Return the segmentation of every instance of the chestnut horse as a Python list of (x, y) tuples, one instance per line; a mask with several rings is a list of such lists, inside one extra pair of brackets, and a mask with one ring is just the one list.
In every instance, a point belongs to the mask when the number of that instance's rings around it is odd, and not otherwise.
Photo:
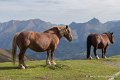
[(98, 55), (96, 53), (97, 48), (98, 49), (102, 49), (102, 58), (106, 58), (105, 54), (106, 52), (106, 50), (109, 44), (112, 43), (113, 45), (114, 41), (114, 38), (113, 33), (107, 32), (105, 33), (98, 35), (100, 34), (90, 34), (87, 38), (87, 59), (91, 59), (92, 57), (90, 55), (91, 46), (95, 47), (94, 48), (94, 50), (93, 51), (96, 58), (97, 59), (99, 59)]
[[(62, 26), (54, 27), (50, 29), (43, 32), (44, 33), (39, 32), (25, 31), (18, 33), (14, 36), (13, 43), (12, 51), (13, 61), (15, 64), (15, 59), (17, 47), (18, 46), (20, 50), (19, 57), (19, 67), (22, 69), (28, 68), (27, 67), (24, 62), (24, 55), (28, 47), (29, 48), (37, 52), (42, 52), (47, 51), (46, 62), (47, 65), (51, 65), (51, 64), (55, 65), (56, 63), (54, 61), (54, 52), (58, 45), (61, 38), (64, 37), (69, 41), (72, 41), (72, 37), (71, 30), (66, 24), (66, 26)], [(51, 56), (51, 60), (50, 58)]]

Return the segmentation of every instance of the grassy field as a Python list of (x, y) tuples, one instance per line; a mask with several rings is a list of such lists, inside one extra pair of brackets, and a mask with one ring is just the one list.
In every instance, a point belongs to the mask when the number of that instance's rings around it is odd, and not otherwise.
[[(11, 62), (0, 63), (0, 80), (107, 80), (119, 71), (120, 71), (120, 56), (114, 56), (116, 57), (109, 58), (105, 60), (104, 59), (98, 60), (71, 60), (57, 61), (56, 60), (57, 64), (56, 66), (46, 66), (44, 60), (40, 61), (27, 61), (26, 64), (28, 64), (30, 68), (23, 70), (17, 68), (17, 63), (14, 67)], [(116, 77), (115, 76), (115, 80), (120, 80), (120, 75)]]

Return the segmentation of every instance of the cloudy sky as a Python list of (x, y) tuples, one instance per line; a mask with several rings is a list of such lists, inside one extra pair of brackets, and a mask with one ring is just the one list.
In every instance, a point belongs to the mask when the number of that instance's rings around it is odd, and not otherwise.
[(103, 22), (114, 20), (120, 20), (120, 0), (0, 0), (0, 22), (3, 22), (11, 20), (25, 20), (38, 18), (42, 20), (47, 21), (54, 23), (61, 24), (61, 23), (66, 24), (68, 24), (74, 21), (75, 22), (85, 22), (95, 17), (99, 19), (102, 23)]

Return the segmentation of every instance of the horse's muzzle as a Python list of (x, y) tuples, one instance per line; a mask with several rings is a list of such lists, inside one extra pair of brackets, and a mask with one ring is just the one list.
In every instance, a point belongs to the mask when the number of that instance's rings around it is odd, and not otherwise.
[(70, 43), (72, 40), (72, 36), (69, 40)]
[(114, 42), (110, 42), (113, 44), (114, 44)]

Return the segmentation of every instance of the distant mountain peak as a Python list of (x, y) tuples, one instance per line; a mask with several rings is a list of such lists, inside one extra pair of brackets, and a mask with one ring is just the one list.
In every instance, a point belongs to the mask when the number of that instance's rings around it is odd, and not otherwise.
[(71, 24), (78, 24), (75, 22), (71, 22)]
[(95, 25), (102, 23), (96, 18), (92, 18), (94, 19), (89, 20), (87, 23)]
[(97, 18), (93, 18), (89, 21), (99, 21)]
[(20, 21), (18, 20), (11, 20), (8, 22), (14, 23)]
[(32, 22), (46, 22), (40, 19), (30, 19), (25, 21)]

